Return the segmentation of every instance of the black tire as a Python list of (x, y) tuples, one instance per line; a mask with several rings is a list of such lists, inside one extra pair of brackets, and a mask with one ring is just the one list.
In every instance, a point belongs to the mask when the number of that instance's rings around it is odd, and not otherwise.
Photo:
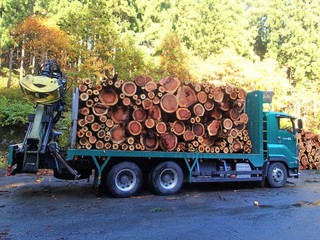
[(173, 162), (169, 161), (165, 162), (164, 162), (157, 165), (152, 172), (151, 177), (152, 186), (155, 192), (160, 195), (171, 195), (176, 193), (181, 189), (183, 182), (183, 173), (179, 165)]
[(140, 189), (142, 185), (143, 180), (143, 176), (141, 171), (139, 167), (135, 163), (129, 162), (122, 162), (112, 167), (108, 173), (107, 178), (107, 183), (108, 189), (113, 196), (121, 198), (129, 197), (137, 193)]
[(287, 170), (283, 163), (277, 162), (273, 162), (275, 163), (271, 163), (268, 169), (267, 180), (270, 187), (275, 188), (279, 188), (284, 186), (287, 180)]

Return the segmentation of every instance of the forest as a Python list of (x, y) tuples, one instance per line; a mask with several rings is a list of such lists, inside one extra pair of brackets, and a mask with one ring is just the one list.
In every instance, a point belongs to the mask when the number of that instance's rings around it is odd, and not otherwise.
[[(55, 59), (68, 79), (69, 90), (78, 85), (82, 79), (87, 78), (97, 82), (106, 77), (116, 74), (123, 80), (131, 80), (137, 75), (150, 75), (157, 81), (166, 76), (176, 76), (180, 79), (201, 82), (212, 82), (218, 84), (229, 84), (241, 87), (247, 91), (258, 90), (275, 91), (273, 110), (286, 112), (303, 119), (305, 127), (319, 133), (320, 104), (318, 91), (320, 87), (320, 3), (316, 0), (129, 0), (0, 0), (0, 126), (22, 125), (26, 123), (28, 114), (33, 111), (33, 104), (22, 97), (18, 82), (28, 74), (36, 74), (39, 64), (46, 59)], [(60, 123), (62, 125), (69, 121), (67, 110), (65, 120)]]

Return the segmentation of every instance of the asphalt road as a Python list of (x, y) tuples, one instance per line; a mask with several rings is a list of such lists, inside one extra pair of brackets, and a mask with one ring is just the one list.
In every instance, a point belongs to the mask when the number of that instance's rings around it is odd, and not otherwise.
[(146, 189), (138, 196), (126, 199), (118, 199), (107, 196), (98, 198), (93, 194), (92, 183), (85, 180), (77, 181), (64, 181), (56, 179), (49, 175), (21, 175), (6, 177), (4, 171), (0, 171), (0, 239), (52, 239), (57, 240), (78, 239), (170, 239), (244, 239), (284, 239), (297, 240), (306, 239), (311, 240), (320, 238), (320, 172), (312, 171), (302, 171), (300, 179), (290, 179), (284, 188), (279, 189), (263, 188), (253, 184), (185, 184), (181, 192), (173, 196), (156, 196)]

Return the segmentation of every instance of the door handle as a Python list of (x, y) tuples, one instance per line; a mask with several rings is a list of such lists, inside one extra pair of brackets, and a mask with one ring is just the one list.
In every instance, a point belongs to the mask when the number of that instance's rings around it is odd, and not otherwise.
[(278, 143), (281, 143), (281, 137), (278, 137)]

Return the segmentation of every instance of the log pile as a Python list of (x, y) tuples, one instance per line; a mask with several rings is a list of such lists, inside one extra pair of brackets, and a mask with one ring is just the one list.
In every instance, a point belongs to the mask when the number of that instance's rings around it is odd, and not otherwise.
[(320, 170), (320, 136), (315, 134), (311, 131), (307, 130), (302, 130), (301, 133), (297, 134), (298, 145), (299, 151), (300, 169), (304, 170), (305, 169), (316, 169)]
[(166, 151), (189, 152), (225, 153), (250, 153), (252, 146), (246, 127), (249, 118), (244, 112), (246, 92), (241, 88), (236, 88), (230, 85), (222, 86), (216, 86), (206, 83), (183, 82), (174, 77), (165, 77), (157, 83), (149, 76), (138, 76), (132, 81), (124, 81), (116, 79), (106, 79), (95, 85), (90, 79), (86, 79), (79, 85), (79, 107), (77, 137), (77, 149), (109, 149), (151, 151), (155, 150)]

